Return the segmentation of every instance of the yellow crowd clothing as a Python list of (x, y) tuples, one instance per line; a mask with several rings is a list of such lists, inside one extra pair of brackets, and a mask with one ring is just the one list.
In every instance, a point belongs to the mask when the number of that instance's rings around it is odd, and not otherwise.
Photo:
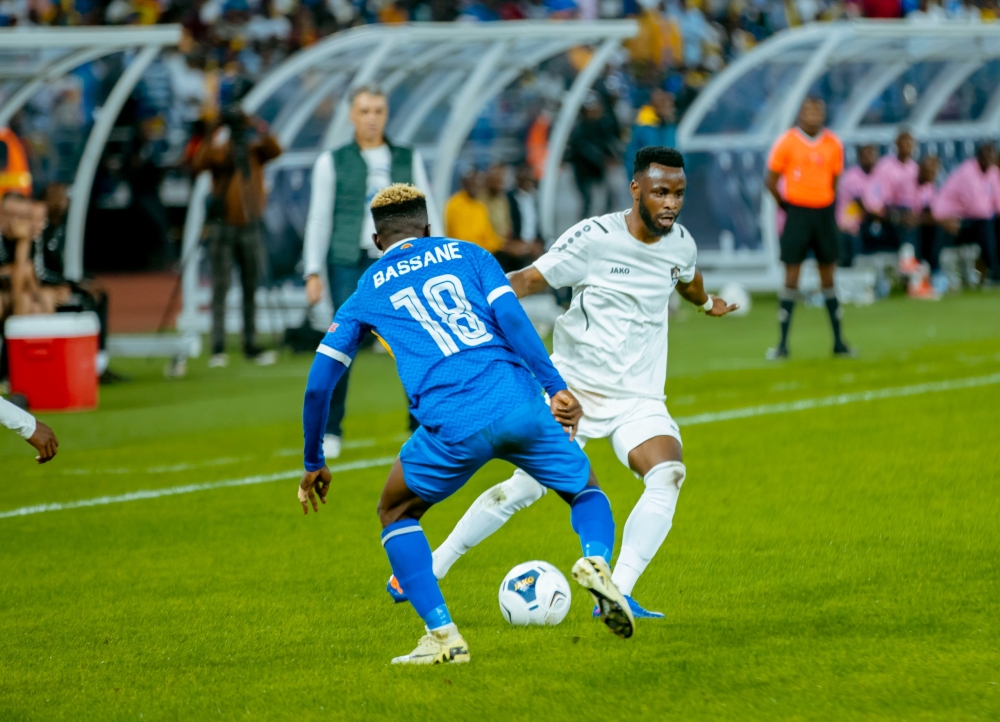
[(448, 237), (474, 243), (494, 254), (503, 248), (504, 240), (496, 233), (491, 224), (488, 210), (485, 204), (470, 195), (463, 189), (454, 194), (448, 201), (445, 208), (445, 233)]

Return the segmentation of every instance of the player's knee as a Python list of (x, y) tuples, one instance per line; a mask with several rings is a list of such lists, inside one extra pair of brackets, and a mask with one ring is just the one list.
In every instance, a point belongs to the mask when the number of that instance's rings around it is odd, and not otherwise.
[(409, 516), (406, 505), (393, 505), (380, 499), (377, 509), (377, 514), (381, 525), (383, 529), (390, 525), (399, 521), (405, 516)]
[(669, 488), (680, 489), (686, 477), (686, 467), (682, 462), (676, 461), (667, 461), (656, 465), (645, 474), (644, 478), (644, 482), (647, 488), (651, 489), (664, 488)]
[(380, 501), (377, 507), (377, 513), (381, 526), (383, 529), (393, 523), (392, 514), (392, 510), (388, 508)]
[(497, 505), (505, 507), (513, 512), (526, 508), (546, 494), (547, 489), (526, 473), (516, 473), (513, 477), (495, 487), (491, 490), (496, 492)]

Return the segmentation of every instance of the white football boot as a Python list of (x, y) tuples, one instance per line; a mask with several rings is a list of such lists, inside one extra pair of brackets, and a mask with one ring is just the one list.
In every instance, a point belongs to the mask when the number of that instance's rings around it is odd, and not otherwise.
[(575, 563), (572, 569), (572, 577), (590, 593), (599, 609), (601, 621), (606, 624), (613, 633), (624, 639), (631, 637), (634, 630), (634, 617), (625, 597), (613, 582), (610, 568), (604, 558), (599, 556), (583, 557)]
[(413, 664), (417, 665), (454, 664), (469, 663), (470, 657), (467, 644), (459, 632), (456, 625), (452, 623), (438, 629), (428, 631), (421, 639), (417, 646), (410, 654), (392, 659), (392, 664)]

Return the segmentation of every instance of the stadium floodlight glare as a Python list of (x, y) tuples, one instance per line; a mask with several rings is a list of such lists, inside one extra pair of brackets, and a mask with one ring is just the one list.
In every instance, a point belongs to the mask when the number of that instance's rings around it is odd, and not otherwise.
[[(1000, 137), (1000, 26), (949, 22), (862, 21), (818, 23), (780, 32), (733, 62), (701, 92), (678, 125), (678, 147), (698, 165), (724, 167), (728, 182), (741, 186), (743, 228), (733, 228), (733, 204), (720, 203), (716, 213), (709, 202), (699, 205), (697, 198), (718, 195), (711, 170), (692, 174), (685, 220), (699, 241), (699, 264), (715, 272), (708, 275), (714, 287), (735, 280), (755, 289), (775, 288), (780, 281), (774, 204), (769, 195), (753, 188), (763, 174), (762, 163), (773, 141), (794, 122), (799, 106), (807, 95), (814, 94), (827, 99), (829, 126), (841, 137), (847, 150), (866, 142), (889, 147), (901, 126), (907, 126), (926, 152), (935, 152), (938, 145)], [(742, 231), (753, 240), (745, 253), (733, 253), (720, 236)], [(974, 87), (977, 93), (986, 88), (989, 96), (974, 106), (956, 101)], [(891, 114), (878, 112), (896, 97), (905, 98)], [(692, 211), (710, 222), (700, 224), (691, 219)]]

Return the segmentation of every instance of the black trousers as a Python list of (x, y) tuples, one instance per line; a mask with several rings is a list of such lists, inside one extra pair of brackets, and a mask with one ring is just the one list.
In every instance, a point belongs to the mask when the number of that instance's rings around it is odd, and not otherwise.
[(233, 264), (239, 264), (242, 291), (243, 319), (243, 351), (251, 354), (256, 348), (256, 334), (255, 321), (256, 311), (255, 294), (265, 266), (262, 228), (260, 222), (245, 226), (235, 226), (223, 223), (214, 223), (209, 230), (209, 256), (212, 280), (212, 329), (211, 334), (212, 354), (221, 353), (225, 350), (225, 299), (230, 287)]
[(997, 232), (995, 219), (967, 219), (962, 221), (958, 234), (953, 236), (941, 229), (937, 236), (937, 243), (932, 255), (933, 260), (929, 260), (933, 269), (938, 270), (941, 250), (948, 246), (977, 245), (981, 248), (981, 259), (987, 267), (987, 275), (991, 280), (1000, 282), (1000, 257), (998, 253)]

